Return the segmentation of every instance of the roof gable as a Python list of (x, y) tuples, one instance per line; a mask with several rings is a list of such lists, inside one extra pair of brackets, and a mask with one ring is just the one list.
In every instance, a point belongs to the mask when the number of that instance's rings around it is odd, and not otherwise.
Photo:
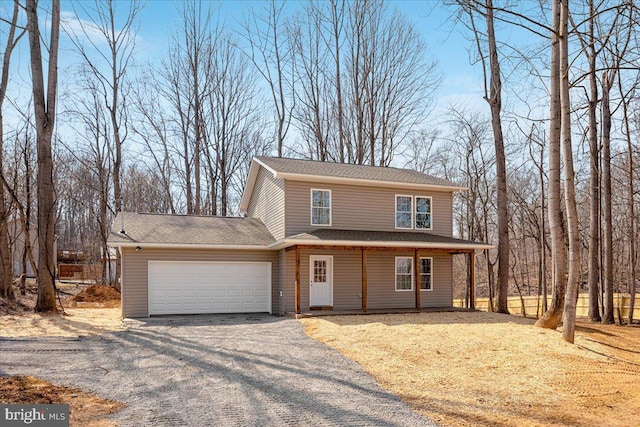
[(318, 161), (260, 156), (255, 159), (277, 175), (284, 175), (283, 178), (290, 179), (294, 176), (316, 177), (325, 179), (330, 177), (350, 179), (359, 179), (375, 182), (394, 183), (408, 185), (426, 185), (460, 189), (462, 187), (452, 182), (419, 172), (415, 170), (387, 167)]
[(271, 173), (273, 177), (287, 180), (306, 181), (326, 183), (405, 188), (416, 187), (434, 190), (447, 191), (467, 190), (466, 188), (447, 180), (442, 179), (413, 170), (400, 168), (350, 164), (263, 156), (253, 158), (240, 205), (240, 211), (246, 213), (258, 173), (259, 168), (263, 167)]

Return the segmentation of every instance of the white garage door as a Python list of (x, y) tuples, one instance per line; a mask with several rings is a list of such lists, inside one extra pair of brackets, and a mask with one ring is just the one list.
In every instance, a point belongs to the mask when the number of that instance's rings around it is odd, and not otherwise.
[(148, 261), (149, 315), (172, 314), (239, 313), (244, 312), (271, 312), (271, 263), (247, 262), (222, 262)]

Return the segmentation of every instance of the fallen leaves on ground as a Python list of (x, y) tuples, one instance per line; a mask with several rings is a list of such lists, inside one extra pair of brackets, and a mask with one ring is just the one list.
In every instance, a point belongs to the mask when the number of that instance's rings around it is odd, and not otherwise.
[(419, 412), (446, 426), (602, 426), (626, 426), (636, 424), (640, 413), (640, 396), (637, 392), (640, 375), (640, 327), (579, 323), (575, 345), (564, 342), (559, 332), (533, 327), (533, 320), (493, 313), (467, 312), (387, 315), (347, 316), (302, 319), (306, 332), (312, 337), (338, 350), (361, 365), (385, 388), (397, 395)]
[(104, 418), (116, 412), (126, 405), (116, 401), (104, 399), (79, 389), (55, 385), (32, 376), (14, 376), (12, 377), (0, 377), (0, 402), (11, 404), (17, 403), (50, 404), (68, 403), (70, 407), (70, 426), (102, 427), (119, 425), (114, 421)]

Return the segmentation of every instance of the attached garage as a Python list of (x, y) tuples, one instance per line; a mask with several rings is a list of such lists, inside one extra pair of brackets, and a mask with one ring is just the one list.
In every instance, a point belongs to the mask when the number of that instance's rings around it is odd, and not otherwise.
[(228, 313), (271, 312), (271, 280), (272, 268), (271, 263), (263, 262), (208, 262), (186, 261), (148, 261), (149, 315), (187, 314)]
[(269, 248), (276, 241), (260, 220), (252, 218), (239, 218), (187, 215), (166, 215), (126, 212), (123, 222), (115, 221), (119, 228), (126, 232), (112, 231), (109, 242), (111, 246), (117, 247), (121, 257), (121, 284), (122, 316), (129, 318), (182, 314), (250, 313), (279, 313), (279, 295), (275, 286), (278, 282), (278, 251)]

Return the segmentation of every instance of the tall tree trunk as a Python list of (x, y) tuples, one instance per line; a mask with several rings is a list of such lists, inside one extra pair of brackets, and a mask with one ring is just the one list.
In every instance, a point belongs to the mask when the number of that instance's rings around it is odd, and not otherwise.
[(540, 202), (541, 200), (540, 233), (540, 267), (541, 273), (540, 275), (542, 298), (543, 296), (542, 305), (543, 312), (548, 309), (547, 302), (548, 300), (547, 296), (548, 292), (547, 288), (546, 267), (546, 240), (545, 217), (545, 198), (544, 175), (542, 167), (543, 163), (543, 145), (541, 151), (540, 167), (539, 171), (541, 190), (541, 195)]
[(500, 68), (494, 28), (493, 7), (492, 0), (486, 0), (486, 19), (490, 67), (490, 94), (487, 101), (490, 105), (495, 148), (496, 164), (497, 198), (498, 244), (497, 309), (497, 313), (509, 313), (507, 301), (509, 280), (509, 259), (510, 255), (509, 244), (507, 184), (505, 151), (503, 133), (501, 123), (501, 81)]
[(536, 321), (535, 325), (540, 327), (553, 329), (557, 328), (562, 319), (566, 286), (566, 261), (564, 232), (561, 214), (560, 166), (561, 126), (560, 91), (560, 42), (559, 38), (560, 22), (560, 0), (552, 0), (552, 15), (553, 29), (551, 37), (550, 96), (550, 119), (548, 177), (549, 182), (548, 197), (548, 209), (551, 244), (551, 252), (553, 268), (553, 285), (551, 305), (541, 318)]
[(38, 298), (36, 306), (36, 312), (57, 311), (55, 299), (55, 267), (54, 263), (55, 225), (55, 189), (53, 183), (52, 137), (55, 121), (55, 115), (57, 80), (57, 68), (60, 16), (60, 0), (52, 0), (51, 15), (51, 34), (49, 42), (49, 49), (47, 87), (45, 91), (41, 49), (40, 43), (41, 37), (38, 19), (37, 0), (26, 0), (26, 6), (27, 24), (29, 39), (35, 119), (37, 135), (38, 179), (38, 241), (39, 245), (38, 254)]
[(597, 132), (598, 125), (596, 115), (598, 100), (598, 92), (596, 70), (596, 55), (594, 29), (595, 12), (594, 7), (594, 1), (590, 0), (589, 5), (590, 9), (589, 28), (589, 65), (590, 73), (589, 126), (589, 142), (590, 164), (589, 190), (590, 210), (588, 260), (588, 280), (589, 302), (588, 317), (591, 322), (597, 322), (601, 321), (598, 295), (599, 291), (600, 249), (600, 215), (599, 150)]
[(635, 235), (636, 231), (635, 212), (634, 155), (633, 147), (629, 122), (628, 105), (628, 101), (623, 92), (622, 80), (619, 74), (618, 79), (619, 90), (622, 95), (621, 102), (622, 100), (624, 126), (625, 136), (627, 144), (628, 165), (627, 178), (627, 211), (629, 217), (628, 234), (629, 257), (628, 266), (628, 278), (630, 298), (628, 321), (629, 326), (633, 323), (634, 317), (636, 286), (636, 240)]
[(568, 56), (568, 42), (569, 0), (562, 0), (560, 26), (561, 30), (560, 47), (560, 71), (561, 105), (562, 149), (564, 171), (564, 191), (565, 207), (567, 214), (568, 242), (569, 250), (569, 261), (566, 294), (563, 317), (563, 338), (570, 343), (574, 343), (575, 329), (576, 305), (578, 297), (580, 277), (580, 238), (579, 234), (575, 184), (571, 127), (571, 110)]
[(602, 100), (601, 104), (602, 112), (602, 190), (603, 212), (603, 232), (604, 236), (603, 247), (603, 286), (605, 294), (602, 322), (606, 324), (614, 323), (613, 279), (613, 248), (612, 225), (611, 172), (611, 153), (610, 149), (611, 145), (610, 140), (611, 127), (610, 94), (611, 82), (609, 76), (609, 72), (605, 71), (602, 77)]
[(345, 163), (345, 143), (344, 120), (342, 90), (342, 83), (340, 58), (341, 54), (340, 49), (340, 26), (342, 22), (342, 17), (344, 13), (344, 2), (341, 6), (342, 15), (338, 15), (338, 0), (331, 0), (331, 12), (334, 48), (335, 72), (336, 98), (336, 110), (338, 125), (338, 159), (340, 163)]

